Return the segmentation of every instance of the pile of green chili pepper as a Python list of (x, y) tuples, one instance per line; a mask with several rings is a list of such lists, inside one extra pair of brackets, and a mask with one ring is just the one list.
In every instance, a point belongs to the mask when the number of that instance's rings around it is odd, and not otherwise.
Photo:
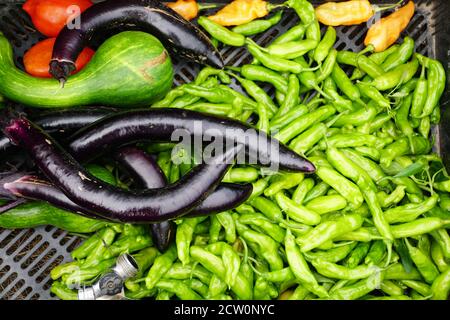
[[(126, 296), (133, 299), (364, 299), (448, 299), (450, 290), (450, 180), (439, 157), (432, 152), (432, 126), (440, 122), (439, 100), (445, 85), (445, 72), (440, 62), (414, 52), (414, 42), (410, 37), (380, 53), (339, 51), (333, 48), (337, 34), (332, 26), (322, 36), (310, 2), (291, 0), (286, 3), (299, 14), (300, 22), (263, 49), (245, 36), (264, 31), (281, 20), (278, 14), (266, 23), (258, 22), (229, 30), (206, 20), (200, 23), (214, 38), (228, 45), (246, 47), (254, 59), (252, 63), (223, 70), (208, 67), (201, 70), (194, 82), (178, 86), (152, 107), (169, 107), (189, 109), (249, 121), (257, 114), (254, 126), (269, 133), (315, 164), (317, 171), (312, 175), (293, 173), (259, 171), (251, 167), (236, 166), (226, 175), (226, 182), (253, 182), (254, 191), (249, 200), (235, 210), (211, 216), (177, 220), (176, 242), (164, 253), (158, 252), (152, 245), (145, 226), (106, 227), (98, 231), (73, 252), (74, 262), (59, 266), (52, 271), (53, 284), (52, 292), (64, 299), (77, 298), (73, 286), (88, 284), (111, 265), (121, 252), (130, 252), (140, 267), (139, 275), (126, 282)], [(176, 180), (187, 170), (170, 162), (170, 143), (151, 146), (151, 152), (159, 153), (158, 162), (171, 182)], [(275, 89), (274, 99), (259, 86), (265, 82)], [(243, 93), (227, 87), (233, 81), (240, 85)]]

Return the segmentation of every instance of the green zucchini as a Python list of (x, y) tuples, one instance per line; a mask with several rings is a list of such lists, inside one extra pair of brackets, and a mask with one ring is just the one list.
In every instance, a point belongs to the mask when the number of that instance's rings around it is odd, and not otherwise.
[(113, 36), (105, 41), (98, 49), (96, 53), (86, 67), (78, 73), (71, 76), (62, 88), (59, 82), (55, 79), (37, 78), (27, 74), (16, 67), (14, 63), (12, 46), (4, 35), (0, 33), (0, 94), (9, 99), (29, 106), (51, 108), (69, 107), (94, 104), (120, 106), (145, 106), (164, 97), (171, 87), (173, 79), (173, 67), (169, 55), (159, 40), (150, 34), (134, 31), (126, 31)]
[[(0, 228), (15, 229), (31, 228), (43, 225), (51, 225), (70, 232), (79, 233), (89, 233), (94, 232), (106, 226), (110, 226), (115, 224), (100, 220), (92, 219), (57, 208), (56, 208), (45, 202), (40, 202), (35, 201), (28, 202), (17, 207), (9, 210), (4, 213), (0, 214)], [(117, 184), (114, 177), (106, 168), (95, 165), (88, 165), (87, 168), (94, 176), (108, 183)]]

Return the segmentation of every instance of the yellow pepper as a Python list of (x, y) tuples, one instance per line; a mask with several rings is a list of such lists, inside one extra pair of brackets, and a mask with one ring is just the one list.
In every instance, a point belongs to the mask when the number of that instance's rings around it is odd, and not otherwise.
[(320, 5), (316, 8), (316, 15), (319, 21), (323, 24), (332, 26), (349, 25), (359, 24), (367, 21), (373, 16), (374, 12), (372, 6), (368, 0), (353, 0), (351, 1), (346, 1), (337, 3), (335, 2), (328, 2), (324, 4)]
[(415, 6), (413, 1), (409, 1), (407, 4), (395, 12), (388, 16), (383, 18), (370, 27), (365, 38), (364, 43), (366, 46), (371, 45), (374, 47), (374, 51), (377, 52), (383, 51), (393, 44), (399, 37), (402, 31), (406, 28), (414, 14)]
[(354, 25), (366, 22), (378, 11), (389, 9), (397, 6), (398, 4), (383, 6), (377, 6), (373, 5), (367, 0), (350, 0), (352, 1), (334, 2), (328, 2), (318, 6), (315, 10), (316, 16), (317, 18), (322, 24), (331, 26), (350, 25)]
[(267, 2), (262, 0), (235, 0), (230, 3), (224, 7), (215, 14), (207, 18), (223, 26), (232, 26), (244, 24), (249, 22), (255, 19), (260, 18), (266, 16), (269, 12), (269, 7)]

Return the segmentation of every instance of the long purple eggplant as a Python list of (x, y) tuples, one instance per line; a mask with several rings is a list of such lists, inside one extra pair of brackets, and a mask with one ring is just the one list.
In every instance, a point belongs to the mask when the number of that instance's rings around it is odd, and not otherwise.
[[(129, 147), (124, 147), (114, 153), (114, 157), (119, 164), (129, 173), (138, 187), (144, 187), (149, 189), (153, 189), (165, 187), (168, 183), (166, 178), (163, 172), (155, 160), (150, 155), (139, 149), (131, 146)], [(174, 239), (176, 228), (176, 224), (172, 221), (167, 220), (159, 223), (150, 224), (150, 228), (153, 241), (160, 252), (165, 252)]]
[[(114, 153), (114, 157), (119, 163), (132, 177), (134, 181), (138, 182), (142, 186), (149, 189), (159, 188), (167, 185), (166, 177), (154, 159), (148, 154), (142, 150), (135, 147), (122, 147), (119, 151)], [(188, 217), (208, 215), (233, 209), (243, 203), (251, 194), (253, 189), (251, 184), (220, 183), (215, 190), (187, 215)]]
[(50, 72), (57, 80), (65, 81), (75, 67), (74, 63), (79, 54), (85, 46), (89, 45), (93, 38), (103, 34), (111, 35), (112, 32), (135, 30), (149, 32), (161, 40), (166, 48), (177, 55), (188, 60), (210, 65), (216, 68), (223, 68), (224, 64), (221, 55), (208, 38), (198, 27), (186, 20), (174, 11), (156, 0), (109, 0), (95, 4), (82, 13), (79, 17), (80, 25), (76, 28), (65, 27), (57, 36), (50, 65)]
[[(73, 109), (48, 112), (49, 113), (42, 113), (35, 119), (32, 118), (36, 124), (49, 133), (59, 133), (70, 134), (79, 129), (101, 119), (102, 118), (113, 113), (116, 109), (101, 107), (86, 107), (86, 108), (74, 110)], [(0, 134), (0, 153), (11, 151), (14, 147), (9, 138)]]
[[(206, 162), (195, 167), (178, 181), (164, 188), (140, 191), (127, 191), (100, 181), (89, 173), (53, 139), (41, 129), (24, 117), (16, 117), (9, 120), (3, 131), (13, 142), (26, 150), (39, 168), (53, 184), (59, 188), (71, 200), (76, 204), (109, 220), (133, 223), (149, 223), (178, 218), (186, 214), (194, 208), (216, 188), (235, 158), (242, 149), (242, 145), (236, 145), (230, 148), (223, 153), (217, 154)], [(4, 184), (4, 188), (11, 187)]]
[(243, 145), (248, 159), (248, 163), (261, 165), (288, 171), (313, 173), (315, 169), (313, 164), (293, 151), (277, 140), (269, 136), (262, 131), (257, 130), (244, 123), (227, 118), (209, 115), (194, 111), (166, 108), (158, 109), (125, 111), (108, 116), (82, 129), (71, 137), (68, 150), (81, 161), (90, 160), (116, 147), (145, 140), (160, 141), (170, 141), (175, 130), (185, 133), (193, 138), (192, 140), (208, 141), (220, 139), (229, 142)]

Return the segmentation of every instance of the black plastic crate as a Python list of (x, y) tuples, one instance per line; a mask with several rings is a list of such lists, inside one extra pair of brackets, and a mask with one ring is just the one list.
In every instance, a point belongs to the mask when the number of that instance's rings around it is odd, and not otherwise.
[[(56, 299), (50, 293), (51, 280), (49, 276), (50, 270), (59, 264), (70, 261), (70, 253), (82, 240), (78, 237), (53, 227), (48, 226), (24, 230), (10, 230), (0, 229), (0, 299)], [(450, 0), (416, 0), (416, 13), (402, 36), (408, 35), (416, 41), (416, 50), (421, 53), (440, 60), (448, 70), (450, 66), (450, 22)], [(13, 43), (17, 65), (22, 68), (22, 56), (27, 49), (44, 37), (35, 30), (27, 14), (19, 7), (23, 1), (17, 0), (0, 0), (0, 29), (9, 39)], [(448, 75), (446, 90), (441, 100), (442, 119), (441, 126), (432, 128), (436, 137), (435, 150), (444, 157), (445, 162), (450, 171), (450, 114), (449, 105), (450, 93), (449, 89), (450, 77)], [(335, 46), (338, 50), (347, 50), (358, 51), (364, 47), (363, 41), (368, 27), (377, 16), (365, 24), (355, 26), (337, 27), (337, 40)], [(295, 13), (287, 10), (280, 23), (263, 34), (257, 35), (253, 38), (259, 44), (266, 45), (274, 38), (297, 23), (298, 19)], [(200, 68), (197, 64), (180, 62), (175, 57), (174, 61), (175, 73), (174, 84), (178, 85), (193, 80)], [(226, 47), (221, 50), (227, 65), (239, 65), (250, 61), (252, 56), (243, 48)], [(370, 1), (376, 4), (384, 4), (397, 2), (396, 1)], [(311, 1), (315, 4), (324, 1)], [(236, 86), (237, 91), (241, 89)]]

